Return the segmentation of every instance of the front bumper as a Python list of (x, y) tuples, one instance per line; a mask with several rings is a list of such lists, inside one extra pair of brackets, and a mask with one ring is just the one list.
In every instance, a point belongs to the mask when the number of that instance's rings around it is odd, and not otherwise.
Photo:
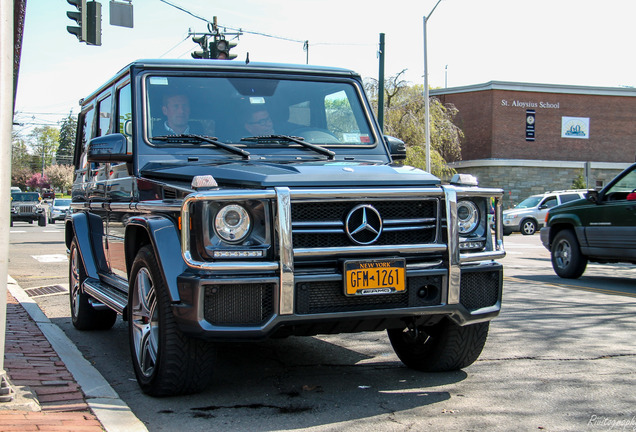
[[(460, 252), (458, 226), (441, 221), (457, 221), (457, 202), (462, 197), (495, 197), (496, 220), (502, 221), (501, 190), (445, 186), (440, 188), (416, 188), (327, 190), (278, 188), (258, 191), (218, 191), (190, 195), (183, 204), (181, 214), (182, 226), (190, 227), (189, 203), (212, 199), (229, 199), (236, 201), (247, 199), (269, 199), (274, 205), (274, 227), (278, 235), (276, 243), (278, 261), (196, 261), (191, 253), (191, 230), (183, 229), (181, 238), (182, 254), (189, 269), (177, 279), (179, 302), (173, 307), (175, 317), (181, 329), (190, 334), (211, 339), (258, 339), (282, 333), (295, 334), (309, 334), (358, 331), (403, 326), (406, 318), (435, 321), (446, 315), (461, 325), (490, 320), (498, 314), (501, 306), (503, 279), (502, 265), (493, 260), (504, 256), (501, 224), (496, 224), (493, 238), (489, 229), (486, 249), (480, 252)], [(437, 222), (443, 230), (432, 243), (408, 245), (385, 245), (311, 248), (294, 246), (292, 240), (291, 202), (298, 202), (358, 199), (362, 196), (369, 200), (395, 200), (398, 196), (440, 198), (442, 216)], [(406, 267), (407, 289), (404, 294), (382, 294), (349, 297), (344, 295), (342, 267), (305, 268), (302, 260), (370, 259), (405, 253), (417, 258), (408, 262)], [(448, 240), (440, 242), (441, 235)]]
[(342, 274), (300, 274), (295, 279), (294, 313), (281, 315), (278, 305), (280, 286), (276, 277), (263, 275), (255, 277), (227, 279), (184, 274), (177, 280), (182, 303), (174, 307), (174, 314), (184, 332), (204, 338), (219, 340), (248, 339), (256, 340), (282, 334), (304, 335), (379, 330), (395, 327), (404, 327), (405, 321), (411, 319), (434, 322), (445, 316), (462, 325), (490, 320), (498, 315), (501, 307), (503, 284), (503, 268), (499, 263), (491, 262), (462, 267), (458, 304), (448, 304), (447, 280), (449, 275), (441, 268), (421, 270), (407, 269), (407, 293), (348, 297), (343, 294)]
[(542, 243), (546, 249), (550, 250), (550, 227), (542, 227), (540, 231), (540, 238)]

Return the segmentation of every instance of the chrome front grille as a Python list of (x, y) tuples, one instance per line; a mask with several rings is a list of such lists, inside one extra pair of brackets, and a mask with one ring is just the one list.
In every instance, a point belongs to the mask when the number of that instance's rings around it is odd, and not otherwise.
[(20, 213), (35, 213), (36, 211), (36, 206), (34, 205), (19, 205), (18, 208)]
[(377, 241), (373, 242), (373, 246), (428, 244), (436, 241), (439, 228), (438, 219), (439, 200), (435, 197), (415, 200), (411, 199), (403, 200), (367, 200), (304, 202), (292, 202), (291, 207), (292, 230), (293, 248), (323, 248), (356, 246), (355, 242), (350, 239), (346, 232), (346, 222), (347, 216), (351, 210), (360, 205), (369, 205), (376, 209), (382, 219), (382, 231)]

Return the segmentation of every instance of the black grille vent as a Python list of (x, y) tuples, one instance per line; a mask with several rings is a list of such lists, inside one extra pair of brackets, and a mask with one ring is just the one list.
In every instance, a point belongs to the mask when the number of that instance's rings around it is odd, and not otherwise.
[(310, 282), (303, 282), (296, 284), (296, 310), (298, 314), (332, 313), (358, 311), (426, 306), (441, 304), (441, 277), (432, 276), (408, 277), (406, 293), (397, 294), (359, 296), (344, 296), (342, 282), (338, 281)]
[(460, 303), (469, 310), (473, 311), (478, 309), (495, 305), (499, 297), (499, 282), (500, 272), (475, 272), (473, 273), (462, 273), (460, 288)]
[(354, 245), (345, 232), (345, 221), (348, 214), (356, 205), (365, 204), (372, 205), (381, 215), (384, 227), (381, 236), (373, 245), (427, 244), (435, 242), (437, 229), (437, 198), (426, 200), (362, 201), (311, 202), (307, 203), (292, 203), (291, 210), (294, 248), (346, 247)]
[(204, 316), (207, 321), (214, 325), (222, 326), (235, 325), (253, 326), (262, 324), (274, 314), (274, 292), (275, 284), (219, 284), (205, 286)]
[(166, 187), (163, 191), (164, 199), (175, 199), (177, 198), (177, 194), (176, 190), (167, 188)]

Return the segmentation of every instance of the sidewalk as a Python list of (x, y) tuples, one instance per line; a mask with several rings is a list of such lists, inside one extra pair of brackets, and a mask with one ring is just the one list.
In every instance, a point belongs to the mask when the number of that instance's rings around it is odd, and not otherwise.
[(36, 303), (9, 277), (7, 296), (7, 311), (5, 345), (5, 370), (16, 394), (12, 402), (0, 403), (0, 431), (62, 431), (87, 432), (148, 431), (99, 373), (82, 356), (66, 335), (45, 316)]

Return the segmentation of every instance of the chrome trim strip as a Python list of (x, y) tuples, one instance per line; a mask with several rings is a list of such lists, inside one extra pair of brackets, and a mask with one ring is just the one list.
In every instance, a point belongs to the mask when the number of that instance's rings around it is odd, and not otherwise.
[(344, 228), (344, 223), (340, 221), (307, 221), (293, 222), (292, 220), (292, 226), (295, 230), (298, 226), (298, 228), (323, 226), (328, 227), (339, 227)]
[(384, 199), (393, 201), (416, 198), (438, 198), (444, 191), (438, 187), (423, 188), (419, 187), (404, 187), (382, 188), (378, 187), (376, 188), (328, 189), (295, 189), (291, 190), (291, 194), (293, 202), (302, 202), (303, 200), (316, 201), (327, 199), (334, 201), (348, 201), (352, 199), (361, 200), (366, 200), (372, 198)]
[(331, 257), (341, 255), (370, 254), (370, 252), (377, 253), (397, 253), (401, 252), (418, 253), (444, 253), (448, 247), (444, 244), (419, 244), (417, 245), (396, 245), (374, 246), (357, 246), (337, 248), (302, 248), (294, 249), (294, 257), (311, 257), (318, 256)]
[(279, 291), (279, 315), (290, 315), (294, 313), (294, 257), (292, 239), (291, 206), (290, 189), (287, 187), (275, 187), (276, 197), (276, 204), (277, 210), (275, 218), (275, 225), (278, 233), (279, 251), (280, 260), (279, 267), (280, 276)]
[(392, 224), (393, 225), (399, 225), (397, 224), (403, 225), (407, 224), (411, 225), (416, 224), (435, 224), (436, 220), (435, 218), (418, 218), (416, 219), (387, 219), (383, 220), (384, 225)]
[[(457, 223), (447, 223), (448, 255), (449, 264), (448, 273), (448, 295), (447, 304), (459, 304), (461, 276), (459, 241), (459, 229)], [(442, 186), (445, 193), (446, 221), (457, 221), (457, 189), (453, 187)]]
[(422, 230), (435, 229), (435, 225), (428, 225), (426, 226), (403, 226), (385, 227), (384, 226), (383, 231), (389, 232), (394, 231), (405, 231)]

